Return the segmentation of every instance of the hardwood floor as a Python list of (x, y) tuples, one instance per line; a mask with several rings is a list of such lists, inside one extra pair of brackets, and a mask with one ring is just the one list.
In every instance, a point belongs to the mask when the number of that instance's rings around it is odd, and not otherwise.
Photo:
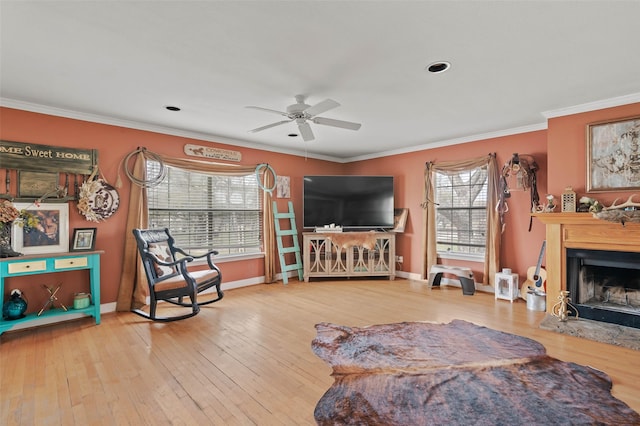
[(453, 319), (462, 319), (491, 328), (532, 338), (543, 344), (551, 356), (600, 369), (608, 374), (613, 382), (613, 395), (640, 412), (640, 352), (543, 330), (537, 327), (545, 313), (528, 311), (524, 302), (495, 301), (492, 294), (480, 293), (465, 297), (459, 288), (428, 289), (424, 284), (405, 280), (352, 280), (346, 281), (326, 281), (277, 283), (230, 290), (221, 302), (204, 308), (196, 317), (173, 323), (153, 323), (131, 313), (106, 314), (98, 327), (88, 318), (36, 329), (5, 333), (0, 338), (0, 425), (149, 425), (172, 424), (199, 425), (283, 425), (314, 424), (313, 411), (316, 403), (333, 382), (330, 368), (312, 353), (310, 344), (315, 335), (315, 323), (326, 322), (355, 326), (408, 321), (448, 322)]

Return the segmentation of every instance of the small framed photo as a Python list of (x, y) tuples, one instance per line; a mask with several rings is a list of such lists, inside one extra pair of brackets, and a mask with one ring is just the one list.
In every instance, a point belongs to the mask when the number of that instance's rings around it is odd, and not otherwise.
[(72, 243), (70, 250), (71, 252), (80, 251), (91, 251), (95, 249), (96, 228), (75, 228), (73, 232)]

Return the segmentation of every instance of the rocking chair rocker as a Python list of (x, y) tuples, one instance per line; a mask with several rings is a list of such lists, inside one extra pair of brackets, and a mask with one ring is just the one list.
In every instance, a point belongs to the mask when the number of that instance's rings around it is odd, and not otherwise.
[[(220, 269), (214, 264), (213, 257), (219, 253), (212, 250), (205, 254), (197, 256), (189, 254), (174, 245), (174, 239), (166, 228), (153, 230), (145, 229), (134, 229), (133, 231), (144, 268), (149, 287), (150, 298), (149, 313), (136, 308), (132, 312), (152, 320), (165, 322), (179, 320), (194, 316), (199, 313), (201, 306), (216, 302), (223, 298), (223, 292), (220, 287), (222, 278)], [(189, 313), (177, 316), (163, 317), (156, 316), (157, 301), (164, 301), (177, 305), (191, 308)], [(217, 293), (217, 298), (203, 302), (196, 301), (198, 294), (214, 286)], [(209, 269), (197, 271), (189, 271), (190, 262), (200, 258), (206, 258)]]

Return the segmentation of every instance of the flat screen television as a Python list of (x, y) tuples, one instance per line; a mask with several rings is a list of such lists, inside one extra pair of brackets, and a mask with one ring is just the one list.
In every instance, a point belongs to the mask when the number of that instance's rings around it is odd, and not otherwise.
[(310, 228), (322, 227), (333, 224), (340, 226), (345, 230), (368, 230), (394, 227), (394, 182), (392, 176), (333, 175), (328, 176), (305, 176), (303, 183), (303, 228)]

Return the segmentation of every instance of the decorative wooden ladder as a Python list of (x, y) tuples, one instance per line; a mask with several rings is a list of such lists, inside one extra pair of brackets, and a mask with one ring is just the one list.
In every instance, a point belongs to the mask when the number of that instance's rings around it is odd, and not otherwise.
[[(287, 202), (289, 211), (285, 213), (278, 213), (276, 202), (274, 200), (273, 205), (274, 222), (281, 270), (284, 284), (288, 284), (288, 271), (297, 270), (299, 280), (303, 281), (303, 267), (300, 253), (300, 249), (293, 205), (291, 201)], [(288, 253), (295, 253), (295, 263), (286, 265), (285, 256)], [(280, 224), (280, 219), (289, 219), (290, 223), (290, 229), (281, 229)], [(285, 247), (283, 241), (283, 237), (291, 237), (293, 245)]]

